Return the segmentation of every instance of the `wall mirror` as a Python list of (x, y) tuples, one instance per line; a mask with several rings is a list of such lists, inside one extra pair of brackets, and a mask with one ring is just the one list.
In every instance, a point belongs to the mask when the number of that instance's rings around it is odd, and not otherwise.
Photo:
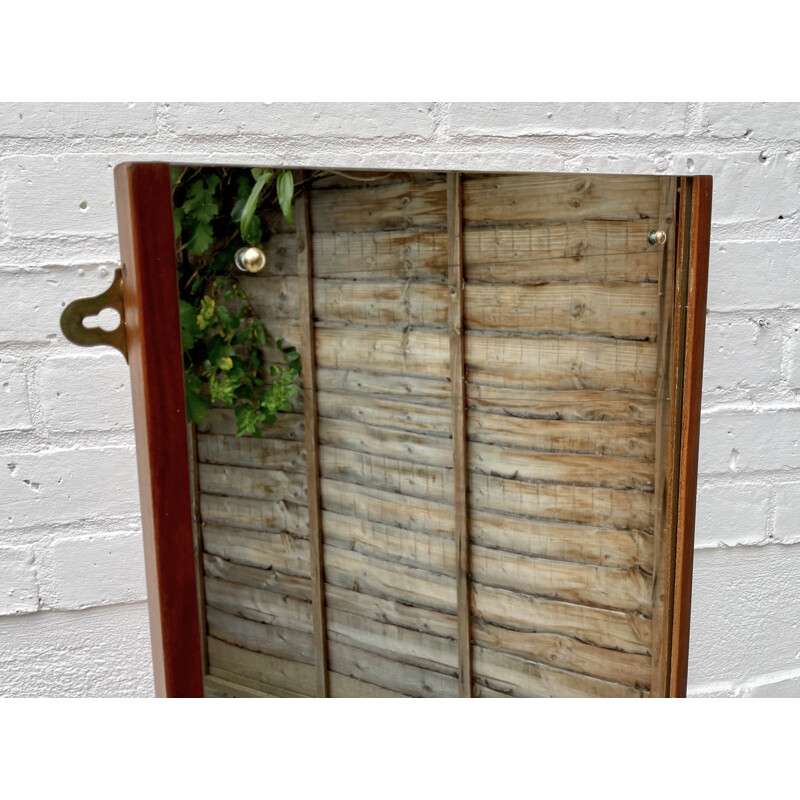
[[(110, 343), (127, 354), (131, 371), (156, 685), (161, 696), (311, 696), (614, 697), (683, 696), (685, 692), (712, 179), (670, 176), (367, 171), (316, 168), (236, 169), (128, 162), (115, 169), (122, 265), (115, 287), (90, 306), (72, 306), (65, 329), (80, 344)], [(106, 304), (118, 307), (124, 322), (113, 341), (82, 340), (80, 319)]]

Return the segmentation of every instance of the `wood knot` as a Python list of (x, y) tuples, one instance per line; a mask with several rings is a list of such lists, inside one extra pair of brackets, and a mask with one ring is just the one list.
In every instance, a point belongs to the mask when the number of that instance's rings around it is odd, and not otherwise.
[(579, 301), (572, 304), (570, 311), (571, 317), (576, 319), (582, 317), (586, 313), (587, 309), (586, 305)]

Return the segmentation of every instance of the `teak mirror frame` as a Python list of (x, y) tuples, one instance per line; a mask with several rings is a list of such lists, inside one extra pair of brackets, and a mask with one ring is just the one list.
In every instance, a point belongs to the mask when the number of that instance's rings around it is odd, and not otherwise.
[[(131, 378), (156, 695), (162, 696), (203, 697), (201, 629), (198, 610), (195, 551), (179, 321), (169, 163), (124, 163), (114, 169), (123, 271), (124, 318)], [(704, 176), (678, 177), (679, 194), (672, 303), (661, 311), (671, 327), (669, 373), (662, 376), (674, 401), (661, 432), (668, 459), (662, 482), (658, 487), (666, 535), (661, 538), (662, 574), (654, 576), (663, 625), (655, 632), (657, 676), (650, 696), (682, 697), (686, 692), (698, 450), (711, 211), (711, 177)]]

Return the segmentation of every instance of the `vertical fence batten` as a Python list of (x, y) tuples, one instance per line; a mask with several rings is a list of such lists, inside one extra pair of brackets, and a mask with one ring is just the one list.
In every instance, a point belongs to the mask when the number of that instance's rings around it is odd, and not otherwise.
[(322, 535), (317, 401), (314, 317), (312, 240), (307, 192), (302, 192), (297, 199), (295, 211), (298, 246), (298, 275), (300, 338), (302, 367), (304, 423), (307, 466), (308, 515), (310, 553), (310, 567), (315, 664), (318, 696), (327, 697), (329, 693), (328, 677), (326, 621)]
[(667, 236), (659, 279), (659, 327), (657, 336), (658, 366), (656, 394), (658, 407), (655, 456), (656, 464), (654, 499), (654, 549), (658, 555), (654, 563), (653, 590), (653, 631), (651, 692), (657, 696), (663, 695), (668, 685), (668, 670), (670, 639), (670, 613), (672, 598), (672, 581), (671, 554), (674, 548), (673, 538), (670, 533), (674, 512), (674, 488), (671, 478), (675, 463), (675, 417), (671, 409), (676, 396), (676, 356), (673, 336), (676, 323), (676, 281), (683, 230), (676, 205), (677, 178), (663, 178), (659, 217), (659, 228), (665, 231)]
[(470, 556), (467, 486), (468, 478), (465, 389), (464, 327), (464, 301), (462, 191), (461, 173), (452, 172), (447, 177), (448, 263), (449, 267), (448, 326), (450, 345), (450, 365), (452, 416), (454, 508), (454, 527), (457, 575), (458, 657), (460, 695), (470, 698), (472, 691), (470, 612), (470, 588), (469, 584)]

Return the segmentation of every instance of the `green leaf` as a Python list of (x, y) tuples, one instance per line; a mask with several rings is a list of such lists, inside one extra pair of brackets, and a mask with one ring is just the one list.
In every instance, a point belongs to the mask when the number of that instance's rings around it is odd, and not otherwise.
[(192, 217), (200, 222), (209, 223), (219, 214), (219, 204), (213, 199), (219, 182), (219, 176), (213, 175), (205, 179), (201, 178), (192, 182), (187, 193), (187, 198), (181, 207), (185, 214)]
[(181, 328), (181, 332), (182, 348), (184, 352), (191, 350), (201, 335), (201, 331), (197, 324), (197, 312), (193, 305), (183, 300), (179, 301), (179, 313)]
[(242, 237), (248, 244), (256, 246), (260, 244), (262, 240), (262, 226), (260, 218), (258, 216), (254, 216), (251, 220), (246, 230), (242, 229), (241, 231)]
[(213, 243), (213, 230), (210, 224), (203, 222), (199, 222), (195, 228), (192, 236), (187, 245), (187, 249), (194, 255), (203, 255)]
[(266, 332), (264, 327), (260, 320), (256, 320), (252, 327), (253, 335), (253, 339), (260, 344), (265, 344), (267, 339), (266, 338)]
[(174, 236), (176, 239), (180, 237), (182, 232), (182, 221), (184, 216), (184, 212), (179, 208), (175, 208), (173, 211), (173, 216)]
[(237, 179), (237, 199), (246, 199), (249, 195), (252, 188), (253, 182), (249, 177), (240, 174)]
[(199, 390), (202, 384), (199, 378), (191, 373), (185, 372), (185, 387), (187, 416), (190, 421), (196, 424), (202, 423), (211, 407), (209, 400), (200, 394)]
[(233, 207), (231, 211), (231, 218), (233, 222), (238, 223), (241, 221), (242, 214), (246, 203), (246, 197), (240, 197), (236, 202)]
[(293, 176), (290, 171), (283, 171), (278, 177), (276, 187), (278, 200), (282, 213), (290, 225), (293, 225), (292, 212), (292, 202), (294, 191), (294, 185)]
[(274, 173), (268, 170), (253, 170), (253, 174), (256, 181), (247, 199), (243, 209), (240, 224), (240, 231), (243, 238), (248, 241), (247, 237), (262, 190), (267, 182), (271, 179)]
[(228, 326), (231, 320), (231, 315), (228, 309), (224, 306), (219, 305), (216, 309), (216, 313), (218, 318), (223, 325)]
[(202, 331), (208, 327), (213, 319), (215, 312), (215, 300), (207, 295), (205, 295), (201, 300), (199, 312), (196, 317), (196, 322), (199, 330)]

